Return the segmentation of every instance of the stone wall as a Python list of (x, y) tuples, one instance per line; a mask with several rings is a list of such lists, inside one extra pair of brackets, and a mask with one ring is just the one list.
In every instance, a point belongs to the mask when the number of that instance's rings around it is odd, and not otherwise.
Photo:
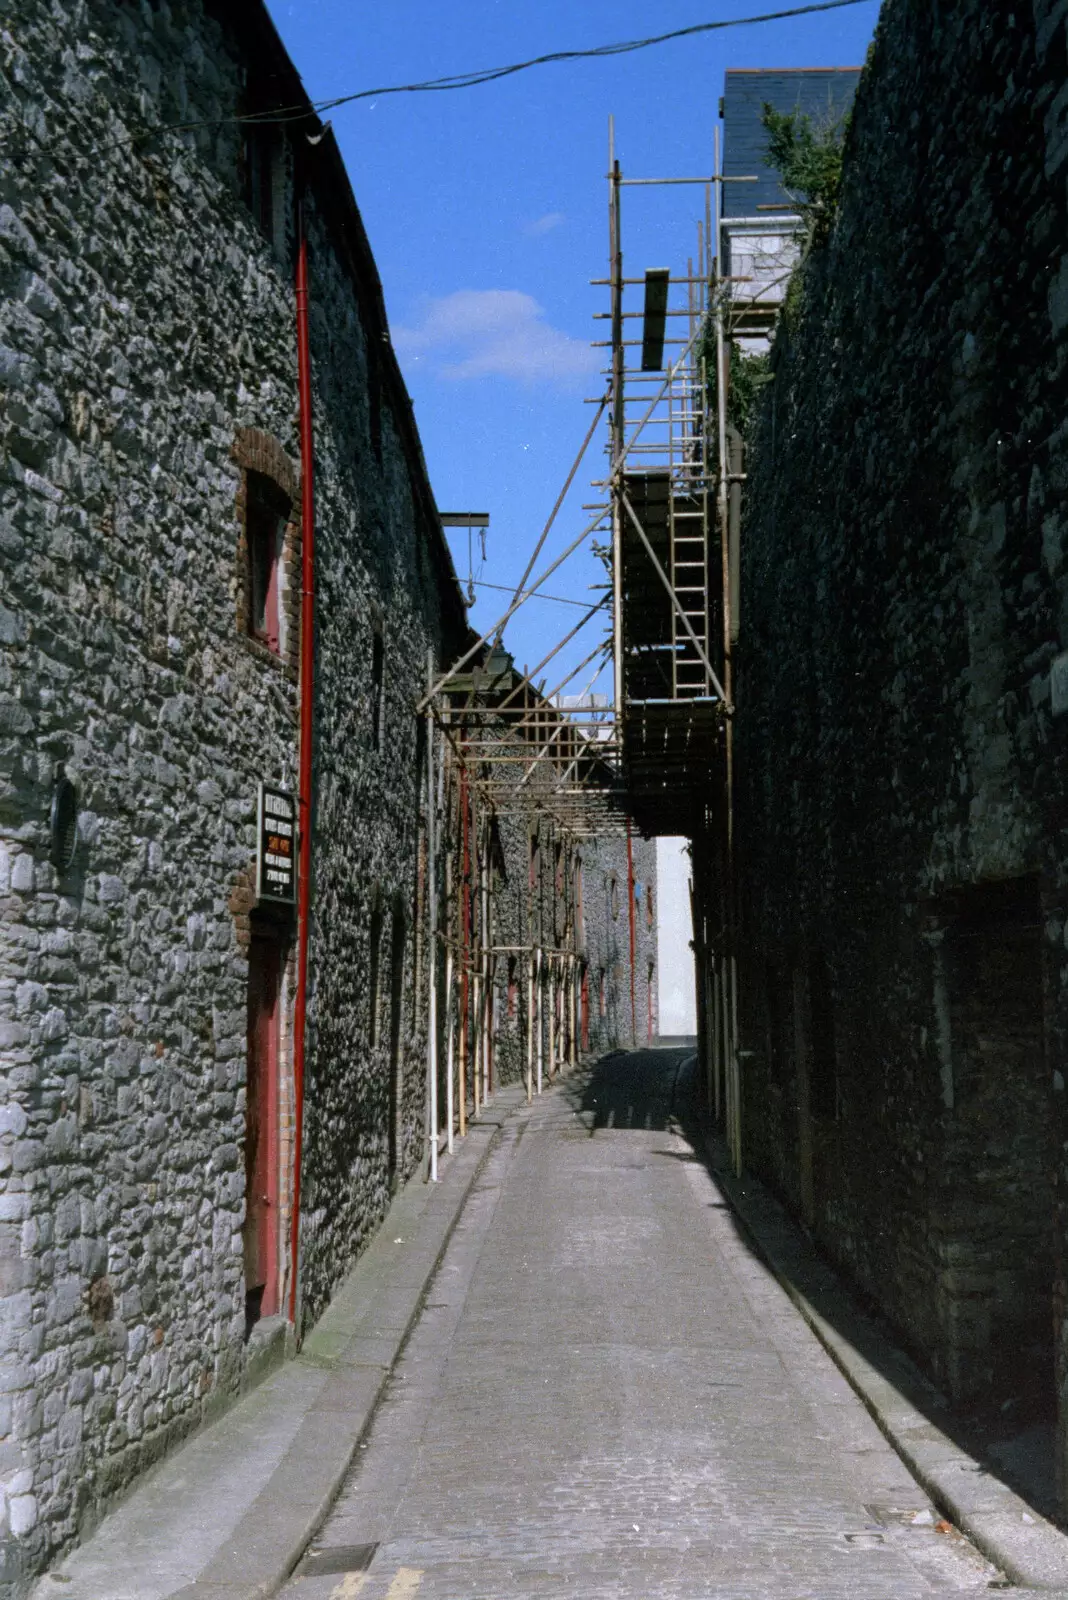
[[(542, 951), (541, 1057), (547, 1078), (550, 1058), (551, 962), (556, 961), (557, 982), (575, 983), (576, 1055), (582, 1054), (582, 978), (585, 973), (587, 1052), (596, 1054), (656, 1037), (656, 843), (635, 837), (633, 847), (635, 885), (634, 1038), (631, 1029), (631, 973), (627, 900), (628, 870), (626, 840), (593, 836), (576, 839), (543, 816), (502, 816), (494, 821), (490, 942), (497, 952), (492, 967), (492, 1078), (497, 1086), (523, 1080), (530, 1064), (536, 1076), (538, 1009), (531, 996), (531, 949)], [(571, 1039), (571, 995), (569, 986), (557, 1001), (564, 1040), (558, 1040), (558, 1055), (569, 1055)], [(455, 940), (458, 906), (453, 906), (449, 935)], [(477, 906), (472, 917), (474, 938), (479, 938)], [(450, 832), (458, 844), (460, 824), (454, 819)], [(567, 957), (574, 952), (579, 957), (573, 969)], [(444, 1077), (438, 1099), (444, 1107)]]
[(590, 1046), (593, 1051), (643, 1045), (658, 1037), (656, 916), (657, 912), (656, 842), (634, 836), (631, 845), (635, 900), (634, 909), (633, 1018), (631, 978), (628, 853), (626, 839), (590, 841), (583, 853), (585, 945), (588, 977)]
[[(232, 119), (253, 92), (300, 93), (258, 5), (11, 0), (0, 19), (0, 836), (0, 1356), (0, 1480), (5, 1538), (0, 1593), (85, 1527), (133, 1475), (239, 1388), (245, 1364), (243, 1254), (247, 949), (258, 916), (251, 885), (258, 780), (296, 787), (299, 554), (297, 391), (293, 282), (298, 154), (306, 178), (318, 519), (314, 879), (300, 1312), (313, 1319), (423, 1152), (424, 1015), (412, 978), (421, 771), (413, 704), (426, 680), (427, 654), (453, 651), (464, 623), (388, 337), (372, 262), (329, 135), (318, 151), (274, 143), (270, 205), (256, 219), (241, 191), (249, 159)], [(291, 501), (282, 572), (282, 644), (277, 652), (249, 636), (244, 527), (247, 471), (265, 473)], [(398, 1151), (389, 1161), (390, 1022), (369, 1043), (370, 934), (376, 902), (407, 923), (399, 1036)], [(77, 786), (81, 809), (75, 862), (62, 876), (49, 861), (49, 810), (59, 763)], [(292, 1099), (287, 1027), (282, 1027), (280, 1291), (285, 1304)], [(384, 706), (375, 705), (375, 631), (382, 637)], [(152, 131), (177, 120), (201, 125), (180, 138)], [(294, 981), (291, 943), (282, 1007), (289, 1012)]]
[(1055, 1299), (1058, 1389), (1063, 1393), (1063, 1198), (1053, 1199), (1068, 1066), (1068, 717), (1052, 715), (1051, 662), (1068, 647), (1068, 428), (1064, 416), (1068, 355), (1068, 54), (1064, 0), (1028, 4), (887, 0), (849, 134), (840, 211), (830, 242), (811, 255), (776, 336), (773, 375), (751, 445), (743, 553), (737, 732), (744, 931), (745, 1159), (774, 1183), (954, 1394), (1052, 1403)]

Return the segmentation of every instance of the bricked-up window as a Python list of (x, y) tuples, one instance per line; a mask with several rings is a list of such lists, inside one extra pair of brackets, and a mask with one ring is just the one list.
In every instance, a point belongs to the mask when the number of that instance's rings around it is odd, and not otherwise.
[(260, 230), (276, 250), (281, 247), (282, 198), (277, 192), (282, 170), (282, 145), (275, 127), (251, 123), (245, 125), (242, 155), (242, 183), (245, 202)]
[[(944, 1326), (957, 1328), (954, 1385), (959, 1394), (1012, 1398), (1032, 1415), (1052, 1422), (1056, 1412), (1053, 1286), (1064, 1270), (1055, 1266), (1054, 1198), (1059, 1149), (1050, 1099), (1051, 1063), (1047, 1054), (1047, 988), (1053, 970), (1044, 968), (1045, 920), (1037, 875), (963, 886), (940, 901), (951, 1034), (947, 1065), (952, 1073), (954, 1106), (941, 1152), (939, 1233), (957, 1268), (942, 1291)], [(978, 1296), (984, 1318), (973, 1315)]]
[(418, 842), (416, 888), (413, 917), (413, 990), (417, 1005), (422, 992), (424, 955), (423, 919), (427, 902), (428, 850), (425, 832), (421, 831)]
[(1023, 1103), (1038, 1085), (1045, 1094), (1041, 932), (1043, 921), (1037, 876), (968, 885), (947, 897), (943, 904), (952, 1034), (952, 1057), (958, 1116), (964, 1116), (994, 1082), (1007, 1086), (1015, 1078), (1015, 1104)]
[(810, 1070), (810, 1106), (813, 1116), (828, 1119), (837, 1117), (838, 1085), (838, 1071), (831, 978), (826, 959), (820, 951), (809, 957), (809, 988), (811, 1031)]
[(276, 653), (282, 650), (282, 556), (289, 505), (271, 480), (258, 473), (250, 471), (247, 475), (245, 532), (248, 567), (248, 633)]
[(503, 843), (501, 837), (499, 824), (496, 817), (491, 817), (489, 820), (488, 835), (489, 870), (490, 874), (490, 893), (495, 896), (507, 881), (508, 876)]
[(789, 1061), (787, 1034), (788, 1009), (785, 998), (788, 987), (781, 962), (769, 960), (765, 969), (765, 978), (767, 1005), (767, 1026), (769, 1074), (773, 1082), (784, 1083), (787, 1076)]
[(372, 747), (376, 752), (383, 748), (385, 728), (385, 653), (383, 625), (380, 619), (375, 621), (372, 637), (371, 691), (371, 711), (372, 725), (371, 729)]
[(383, 460), (382, 395), (382, 349), (388, 341), (388, 335), (382, 330), (376, 330), (366, 321), (363, 326), (367, 359), (367, 389), (369, 440), (375, 460), (380, 466)]
[(423, 922), (428, 898), (428, 849), (427, 828), (428, 818), (436, 798), (429, 792), (426, 733), (422, 719), (418, 719), (416, 725), (416, 793), (419, 798), (417, 829), (417, 862), (415, 891), (413, 907), (413, 989), (417, 1004), (422, 992), (424, 948)]
[(531, 834), (529, 841), (528, 900), (528, 916), (532, 923), (537, 919), (541, 895), (541, 852), (539, 835), (535, 832)]
[(371, 912), (368, 986), (369, 990), (369, 1043), (373, 1049), (378, 1044), (381, 1022), (381, 952), (383, 932), (383, 914), (380, 900), (376, 897)]
[(402, 1045), (405, 991), (405, 951), (407, 931), (403, 903), (399, 898), (393, 904), (390, 962), (390, 1023), (389, 1030), (390, 1064), (389, 1129), (389, 1166), (392, 1183), (396, 1183), (402, 1164), (401, 1136), (402, 1124)]

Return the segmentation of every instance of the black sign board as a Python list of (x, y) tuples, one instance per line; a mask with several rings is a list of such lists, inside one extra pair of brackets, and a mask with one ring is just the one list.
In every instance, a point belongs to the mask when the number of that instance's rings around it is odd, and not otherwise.
[(257, 899), (292, 905), (296, 896), (296, 846), (297, 836), (295, 799), (291, 793), (261, 782), (259, 789), (257, 849)]

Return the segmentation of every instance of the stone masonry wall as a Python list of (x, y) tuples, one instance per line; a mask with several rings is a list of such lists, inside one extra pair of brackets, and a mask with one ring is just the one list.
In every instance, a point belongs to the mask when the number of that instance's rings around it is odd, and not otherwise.
[(776, 338), (773, 373), (751, 445), (744, 539), (738, 689), (739, 844), (742, 855), (746, 1161), (772, 1180), (956, 1395), (1020, 1394), (1030, 1368), (1047, 1402), (1053, 1397), (1053, 1298), (1063, 1414), (1064, 1173), (1059, 1156), (1068, 1065), (1068, 718), (1051, 715), (1050, 662), (1068, 647), (1068, 232), (1068, 48), (1064, 0), (1023, 4), (887, 0), (848, 138), (840, 212), (830, 242), (812, 255)]
[[(588, 1051), (593, 1054), (631, 1044), (629, 929), (627, 919), (627, 852), (625, 839), (593, 836), (576, 839), (545, 818), (512, 816), (496, 819), (492, 908), (492, 944), (498, 949), (493, 976), (494, 1005), (493, 1066), (495, 1083), (502, 1085), (524, 1079), (528, 1061), (529, 948), (533, 945), (547, 952), (577, 950), (580, 958), (580, 989), (576, 1002), (581, 1052), (581, 969), (585, 967), (588, 998)], [(633, 842), (637, 902), (635, 910), (635, 1043), (646, 1042), (650, 1015), (650, 967), (654, 1000), (651, 1036), (656, 1037), (656, 924), (655, 843), (637, 838)], [(549, 1060), (549, 982), (547, 965), (543, 970), (542, 1047), (546, 1074)], [(561, 1017), (570, 1040), (570, 1002), (561, 1001)]]
[(633, 1025), (632, 1031), (630, 938), (627, 845), (624, 839), (591, 841), (583, 851), (584, 915), (589, 997), (590, 1048), (592, 1052), (644, 1044), (657, 1036), (656, 841), (635, 837), (632, 841), (633, 871), (635, 894), (634, 917), (635, 944)]
[[(242, 146), (233, 122), (261, 61), (228, 28), (262, 16), (252, 4), (209, 10), (199, 1), (11, 0), (0, 18), (0, 593), (0, 1508), (3, 1518), (0, 1593), (19, 1593), (27, 1575), (95, 1518), (103, 1504), (242, 1381), (246, 987), (257, 781), (295, 786), (300, 504), (292, 506), (286, 546), (281, 654), (243, 634), (243, 473), (250, 464), (298, 487), (293, 149), (276, 147), (273, 220), (265, 233), (241, 198)], [(423, 997), (411, 997), (420, 770), (413, 704), (425, 681), (427, 649), (444, 656), (462, 627), (395, 371), (376, 289), (354, 265), (355, 214), (343, 239), (313, 166), (307, 204), (318, 519), (314, 876), (301, 1297), (304, 1321), (316, 1315), (389, 1203), (389, 1062), (369, 1043), (370, 931), (375, 897), (408, 922), (400, 1041), (399, 1177), (414, 1170), (422, 1152)], [(81, 808), (75, 864), (62, 878), (49, 862), (48, 816), (57, 763), (77, 784)], [(372, 706), (374, 630), (383, 635), (384, 707)], [(207, 124), (179, 138), (151, 132), (177, 120)], [(283, 1041), (283, 1122), (291, 1109)]]

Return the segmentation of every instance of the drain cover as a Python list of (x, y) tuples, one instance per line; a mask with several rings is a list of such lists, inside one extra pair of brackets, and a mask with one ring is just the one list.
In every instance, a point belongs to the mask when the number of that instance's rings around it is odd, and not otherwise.
[(377, 1543), (322, 1548), (313, 1547), (298, 1567), (296, 1577), (308, 1577), (333, 1575), (366, 1571), (373, 1559), (378, 1547)]

